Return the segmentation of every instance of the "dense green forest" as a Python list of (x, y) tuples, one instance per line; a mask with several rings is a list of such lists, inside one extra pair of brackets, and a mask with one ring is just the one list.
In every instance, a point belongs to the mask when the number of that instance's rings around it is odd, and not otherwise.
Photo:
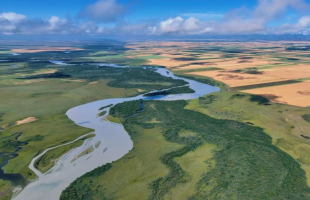
[[(59, 70), (54, 73), (42, 74), (26, 76), (18, 79), (30, 80), (33, 79), (53, 79), (57, 78), (62, 79), (66, 78), (75, 79), (82, 79), (90, 81), (95, 81), (99, 79), (105, 79), (110, 80), (107, 85), (111, 87), (124, 88), (138, 88), (146, 90), (157, 90), (164, 89), (168, 87), (172, 87), (184, 85), (187, 83), (182, 80), (177, 80), (167, 77), (163, 76), (151, 69), (135, 68), (128, 68), (112, 67), (92, 65), (84, 65), (69, 65), (65, 67), (61, 66), (52, 66)], [(29, 70), (29, 66), (35, 68), (42, 69), (42, 65), (36, 65), (36, 63), (32, 63), (27, 66), (28, 71)]]
[[(306, 183), (305, 173), (294, 159), (272, 144), (272, 139), (260, 128), (230, 120), (219, 120), (198, 112), (186, 109), (187, 101), (168, 102), (164, 101), (144, 101), (144, 110), (137, 115), (133, 115), (140, 107), (141, 101), (134, 101), (120, 104), (111, 109), (110, 114), (115, 117), (122, 118), (122, 123), (138, 147), (130, 152), (123, 158), (117, 161), (98, 168), (76, 180), (62, 193), (61, 200), (86, 199), (122, 199), (126, 195), (133, 195), (129, 193), (121, 193), (129, 188), (136, 188), (137, 191), (127, 190), (133, 193), (138, 192), (138, 188), (147, 184), (147, 194), (140, 199), (150, 199), (154, 200), (169, 199), (176, 191), (185, 192), (181, 189), (187, 185), (193, 185), (194, 189), (182, 195), (182, 199), (290, 199), (298, 200), (309, 199), (309, 189)], [(147, 134), (157, 134), (155, 130), (159, 130), (164, 139), (172, 145), (179, 145), (179, 148), (160, 155), (157, 160), (153, 160), (152, 165), (159, 167), (163, 164), (168, 170), (167, 175), (154, 178), (140, 177), (133, 169), (138, 166), (140, 171), (151, 172), (146, 169), (147, 164), (141, 166), (137, 163), (132, 161), (137, 159), (143, 162), (141, 154), (151, 154), (154, 146), (144, 145), (139, 142)], [(202, 171), (190, 171), (186, 166), (182, 164), (187, 154), (199, 153), (199, 149), (211, 144), (215, 146), (211, 152), (212, 157), (201, 162)], [(106, 179), (116, 173), (126, 179), (120, 184)], [(127, 171), (117, 171), (120, 165), (126, 165)], [(130, 179), (126, 180), (127, 174), (133, 170)], [(137, 152), (142, 144), (144, 152)], [(196, 176), (198, 172), (198, 180), (194, 181)], [(184, 135), (184, 131), (191, 134)], [(143, 182), (137, 181), (144, 178)]]
[(167, 90), (157, 92), (153, 92), (143, 95), (146, 96), (152, 96), (163, 95), (180, 94), (190, 93), (194, 93), (195, 91), (188, 86), (184, 86), (182, 87), (178, 87)]

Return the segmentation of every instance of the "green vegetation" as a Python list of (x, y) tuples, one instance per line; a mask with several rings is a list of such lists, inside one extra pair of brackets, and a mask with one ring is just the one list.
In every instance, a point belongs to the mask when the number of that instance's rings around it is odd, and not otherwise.
[(80, 146), (84, 143), (85, 140), (90, 138), (94, 137), (94, 134), (92, 134), (80, 139), (75, 142), (68, 145), (62, 146), (55, 149), (49, 151), (35, 161), (35, 167), (43, 173), (47, 172), (48, 170), (52, 168), (58, 159), (63, 155), (70, 151), (70, 150)]
[[(175, 81), (170, 78), (164, 77), (153, 71), (139, 68), (132, 69), (104, 67), (98, 68), (97, 66), (77, 65), (64, 68), (59, 67), (59, 71), (71, 77), (70, 79), (66, 78), (56, 78), (46, 79), (45, 75), (41, 77), (44, 81), (35, 82), (38, 77), (28, 76), (25, 84), (7, 86), (0, 89), (1, 92), (5, 98), (1, 98), (0, 102), (1, 104), (0, 113), (3, 113), (1, 125), (10, 124), (18, 120), (33, 116), (40, 120), (30, 124), (8, 127), (2, 133), (3, 137), (10, 135), (16, 132), (23, 132), (24, 134), (19, 139), (22, 141), (30, 141), (28, 145), (20, 152), (20, 156), (10, 161), (5, 168), (9, 173), (21, 173), (28, 178), (32, 178), (33, 173), (29, 171), (28, 164), (33, 156), (38, 152), (52, 146), (67, 142), (87, 133), (89, 130), (77, 126), (66, 117), (64, 113), (72, 107), (96, 100), (117, 97), (132, 96), (137, 93), (137, 88), (142, 88), (146, 90), (162, 89), (173, 86), (178, 86), (184, 84), (184, 81)], [(43, 66), (28, 64), (26, 67), (18, 69), (24, 73), (28, 70), (31, 72), (44, 68)], [(11, 151), (0, 142), (0, 148)], [(95, 80), (99, 80), (99, 84), (87, 84)], [(34, 140), (34, 138), (44, 138), (44, 140)], [(9, 80), (15, 81), (15, 76)], [(45, 106), (48, 100), (50, 106)], [(25, 77), (21, 73), (19, 77)], [(61, 133), (66, 132), (65, 137)], [(114, 87), (124, 87), (119, 89)], [(23, 99), (22, 103), (18, 99)]]
[(302, 115), (302, 117), (305, 121), (310, 122), (310, 114), (304, 114), (306, 115)]
[(119, 118), (111, 116), (112, 115), (108, 115), (106, 118), (107, 120), (111, 122), (120, 124), (121, 122), (121, 120)]
[[(92, 183), (92, 181), (88, 182), (88, 180), (85, 182), (84, 176), (90, 180), (97, 177), (97, 176), (102, 175), (111, 168), (111, 164), (107, 164), (107, 165), (98, 168), (90, 172), (86, 173), (83, 177), (84, 178), (79, 178), (73, 183), (72, 183), (71, 187), (66, 189), (62, 194), (60, 198), (60, 199), (64, 199), (68, 200), (75, 199), (91, 200), (95, 199), (106, 200), (108, 199), (102, 194), (101, 190), (105, 190), (102, 187), (92, 188), (87, 185)], [(95, 192), (91, 193), (90, 193), (93, 189), (94, 191)], [(84, 192), (89, 191), (89, 194)], [(86, 188), (84, 187), (87, 186)]]
[(10, 200), (12, 195), (11, 191), (11, 187), (12, 187), (8, 181), (6, 181), (0, 180), (0, 199), (3, 200)]
[(2, 50), (1, 49), (0, 54), (7, 54), (12, 52), (10, 51), (6, 51)]
[[(138, 94), (138, 89), (147, 92), (154, 90), (163, 89), (184, 85), (186, 82), (164, 77), (150, 69), (134, 68), (115, 68), (103, 66), (89, 65), (90, 61), (79, 58), (90, 56), (95, 52), (108, 51), (108, 55), (115, 54), (123, 54), (126, 49), (121, 43), (117, 45), (113, 44), (85, 45), (83, 51), (75, 51), (68, 54), (61, 52), (46, 52), (21, 54), (18, 57), (5, 54), (0, 54), (0, 59), (6, 61), (0, 64), (0, 90), (1, 94), (0, 105), (0, 123), (1, 129), (0, 148), (3, 153), (12, 153), (19, 147), (18, 157), (11, 159), (7, 165), (3, 167), (6, 173), (19, 173), (28, 179), (36, 179), (35, 175), (28, 167), (31, 160), (42, 151), (48, 148), (72, 141), (79, 137), (92, 131), (92, 130), (80, 127), (67, 118), (65, 114), (67, 110), (73, 107), (90, 102), (102, 99), (133, 96)], [(56, 151), (49, 152), (37, 165), (40, 170), (45, 171), (50, 168), (52, 164), (52, 160), (59, 158), (61, 154), (80, 144), (76, 143), (69, 146), (63, 147)], [(38, 120), (34, 122), (17, 126), (15, 122), (29, 117), (36, 117)], [(77, 65), (69, 65), (65, 66), (53, 64), (46, 60), (62, 60), (70, 63), (77, 63)], [(12, 138), (3, 139), (15, 133), (23, 133), (18, 139)], [(11, 188), (5, 187), (7, 192), (11, 194)], [(89, 84), (95, 81), (97, 84)]]
[(109, 114), (113, 116), (114, 117), (120, 118), (124, 117), (128, 117), (132, 116), (137, 113), (142, 111), (140, 110), (142, 110), (144, 106), (143, 105), (143, 100), (138, 100), (134, 101), (131, 101), (126, 104), (118, 104), (110, 109), (110, 110)]
[(90, 152), (91, 154), (94, 150), (94, 148), (95, 147), (91, 146), (89, 147), (81, 152), (81, 153), (77, 155), (78, 156), (74, 158), (71, 162), (71, 163), (74, 162), (79, 158), (89, 154)]
[[(272, 103), (264, 97), (233, 92), (228, 92), (229, 88), (224, 84), (203, 76), (183, 75), (188, 72), (222, 70), (216, 67), (207, 67), (199, 69), (177, 71), (181, 76), (219, 87), (223, 92), (212, 94), (190, 101), (161, 102), (140, 100), (102, 107), (98, 116), (106, 114), (105, 108), (111, 107), (108, 120), (117, 123), (122, 123), (130, 135), (134, 143), (134, 148), (120, 160), (100, 167), (79, 178), (68, 187), (61, 196), (62, 200), (95, 199), (245, 199), (309, 199), (310, 171), (310, 122), (310, 110)], [(11, 153), (20, 147), (19, 156), (11, 160), (3, 169), (8, 173), (19, 173), (30, 180), (36, 177), (28, 168), (29, 162), (44, 149), (71, 141), (91, 131), (75, 125), (64, 114), (69, 108), (100, 99), (130, 96), (145, 92), (175, 87), (160, 94), (172, 94), (193, 92), (184, 81), (170, 79), (155, 73), (152, 69), (132, 68), (116, 68), (95, 65), (96, 61), (124, 65), (146, 65), (148, 59), (160, 59), (165, 57), (153, 54), (135, 54), (127, 53), (123, 43), (112, 42), (82, 45), (84, 50), (65, 54), (61, 52), (46, 52), (23, 54), (17, 57), (8, 55), (9, 49), (0, 52), (0, 59), (5, 61), (0, 63), (0, 90), (1, 94), (0, 105), (0, 123), (1, 128), (0, 148), (3, 153)], [(254, 58), (254, 55), (264, 55), (259, 52), (243, 48), (208, 46), (190, 49), (188, 52), (195, 54), (182, 54), (174, 60), (193, 61), (193, 65), (203, 65), (206, 60), (239, 57), (242, 61)], [(36, 162), (37, 168), (43, 172), (47, 171), (60, 156), (83, 143), (85, 138), (74, 143), (49, 151)], [(236, 72), (255, 74), (260, 73), (260, 69), (278, 67), (304, 62), (295, 55), (287, 58), (268, 50), (273, 56), (272, 61), (281, 62), (259, 68), (248, 68)], [(247, 89), (297, 83), (303, 80), (292, 80), (234, 88), (235, 89)], [(12, 189), (8, 181), (0, 181), (0, 199), (10, 199)], [(30, 117), (36, 117), (38, 121), (18, 126), (14, 122)], [(76, 65), (56, 65), (44, 60), (62, 60)], [(220, 52), (221, 57), (199, 56), (200, 53)], [(90, 148), (83, 152), (79, 156), (85, 155), (94, 150)], [(303, 46), (298, 49), (285, 49), (304, 51)]]
[(173, 88), (171, 89), (157, 92), (153, 92), (143, 95), (146, 96), (150, 96), (165, 95), (180, 94), (191, 93), (195, 93), (195, 91), (188, 86), (185, 86), (181, 87)]
[(187, 108), (206, 114), (219, 119), (226, 119), (238, 121), (263, 128), (267, 134), (271, 136), (273, 140), (273, 144), (290, 155), (301, 164), (301, 166), (306, 173), (308, 185), (310, 185), (310, 160), (307, 155), (310, 153), (310, 140), (304, 138), (309, 136), (310, 128), (310, 123), (304, 120), (309, 115), (310, 111), (308, 108), (303, 108), (267, 102), (269, 101), (263, 97), (243, 93), (233, 92), (220, 92), (200, 98), (196, 100), (191, 101)]
[(290, 46), (292, 47), (288, 47), (287, 46), (286, 51), (309, 51), (310, 50), (310, 46)]
[(100, 51), (90, 54), (94, 56), (98, 55), (107, 54), (109, 52), (107, 51)]
[(98, 114), (96, 115), (99, 117), (100, 117), (104, 116), (107, 112), (108, 111), (103, 111)]
[(127, 56), (119, 54), (113, 55), (106, 54), (106, 55), (99, 54), (95, 56), (93, 56), (76, 58), (75, 57), (74, 62), (79, 62), (81, 63), (89, 61), (96, 62), (106, 63), (110, 63), (122, 65), (135, 66), (147, 65), (147, 61), (144, 57), (138, 58), (131, 58)]
[[(216, 119), (197, 111), (190, 110), (188, 108), (205, 109), (196, 103), (204, 99), (191, 101), (189, 105), (186, 101), (167, 102), (163, 101), (144, 101), (144, 111), (134, 116), (139, 107), (141, 101), (128, 102), (117, 105), (115, 111), (110, 112), (111, 115), (122, 119), (122, 123), (134, 142), (134, 149), (120, 160), (96, 169), (91, 172), (94, 176), (85, 175), (74, 182), (62, 193), (61, 200), (78, 199), (166, 199), (178, 197), (182, 199), (309, 199), (309, 189), (307, 185), (305, 173), (294, 159), (272, 144), (272, 138), (260, 128), (248, 125), (237, 121)], [(216, 97), (210, 102), (205, 105), (211, 105), (218, 101)], [(195, 155), (197, 159), (189, 160)], [(261, 106), (257, 102), (249, 102)], [(197, 165), (190, 165), (193, 161)]]
[(168, 57), (157, 55), (148, 55), (144, 56), (139, 56), (136, 58), (145, 59), (159, 59), (168, 58)]
[(106, 106), (100, 108), (99, 110), (104, 110), (102, 109), (108, 108), (114, 105), (112, 104), (110, 104)]
[(175, 73), (175, 75), (189, 79), (195, 80), (199, 82), (207, 84), (213, 86), (219, 87), (220, 89), (225, 91), (228, 90), (229, 87), (225, 84), (221, 82), (220, 82), (208, 77), (196, 75), (191, 75), (180, 73)]
[(72, 79), (81, 79), (85, 80), (92, 81), (100, 79), (105, 79), (110, 80), (107, 85), (111, 87), (124, 88), (136, 88), (148, 90), (154, 90), (165, 89), (165, 88), (178, 86), (186, 84), (186, 82), (182, 80), (175, 80), (171, 78), (163, 76), (157, 73), (150, 69), (136, 68), (127, 68), (109, 67), (103, 66), (101, 67), (93, 65), (77, 65), (73, 66), (67, 66), (64, 68), (60, 68), (58, 73), (68, 76)]
[(259, 88), (266, 87), (278, 86), (283, 85), (296, 83), (300, 83), (302, 81), (296, 80), (288, 80), (286, 81), (282, 81), (267, 83), (258, 84), (242, 86), (238, 87), (233, 87), (232, 89), (237, 91), (240, 90), (247, 90)]

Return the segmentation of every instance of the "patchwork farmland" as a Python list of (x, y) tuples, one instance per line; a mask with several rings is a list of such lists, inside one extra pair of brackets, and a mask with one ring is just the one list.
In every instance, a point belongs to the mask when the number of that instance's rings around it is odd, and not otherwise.
[(130, 50), (125, 53), (129, 58), (143, 58), (147, 60), (149, 65), (165, 66), (177, 73), (181, 73), (187, 75), (191, 75), (209, 77), (226, 84), (233, 90), (254, 94), (262, 95), (274, 102), (305, 107), (310, 106), (310, 68), (309, 42), (293, 42), (289, 41), (273, 42), (247, 42), (243, 43), (233, 42), (163, 42), (133, 43), (127, 46)]

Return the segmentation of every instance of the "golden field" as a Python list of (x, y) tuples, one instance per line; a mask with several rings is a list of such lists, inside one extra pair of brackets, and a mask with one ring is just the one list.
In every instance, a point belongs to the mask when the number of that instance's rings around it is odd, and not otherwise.
[(164, 66), (173, 71), (185, 74), (209, 77), (227, 84), (231, 89), (248, 93), (262, 95), (275, 102), (304, 107), (310, 106), (310, 91), (308, 78), (310, 81), (310, 53), (309, 42), (290, 41), (268, 42), (212, 42), (202, 41), (180, 42), (177, 41), (173, 42), (159, 42), (131, 43), (127, 46), (130, 50), (126, 52), (126, 57), (131, 58), (142, 58), (147, 59), (149, 65)]

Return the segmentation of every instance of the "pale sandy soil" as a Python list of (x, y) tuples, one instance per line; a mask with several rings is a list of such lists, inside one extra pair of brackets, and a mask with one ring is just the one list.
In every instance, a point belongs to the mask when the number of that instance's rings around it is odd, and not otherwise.
[(17, 82), (13, 84), (15, 85), (27, 85), (28, 84), (42, 82), (46, 80), (47, 79), (37, 79), (35, 80), (26, 80), (21, 82)]
[(47, 74), (54, 73), (58, 70), (54, 69), (50, 69), (52, 70), (49, 70), (41, 72), (37, 72), (31, 75)]
[(81, 83), (85, 82), (85, 80), (79, 79), (60, 79), (64, 81), (76, 82)]
[(37, 118), (33, 117), (30, 117), (26, 118), (22, 120), (16, 121), (16, 125), (20, 125), (29, 123), (39, 120)]
[(90, 82), (89, 85), (98, 84), (100, 82), (97, 81), (93, 81), (95, 82)]
[(28, 74), (21, 74), (21, 76), (24, 76), (22, 77), (27, 76), (35, 75), (48, 74), (54, 73), (58, 70), (52, 69), (50, 70), (43, 71), (45, 70), (38, 71), (34, 73)]
[(146, 90), (141, 89), (137, 89), (138, 92), (144, 92)]

